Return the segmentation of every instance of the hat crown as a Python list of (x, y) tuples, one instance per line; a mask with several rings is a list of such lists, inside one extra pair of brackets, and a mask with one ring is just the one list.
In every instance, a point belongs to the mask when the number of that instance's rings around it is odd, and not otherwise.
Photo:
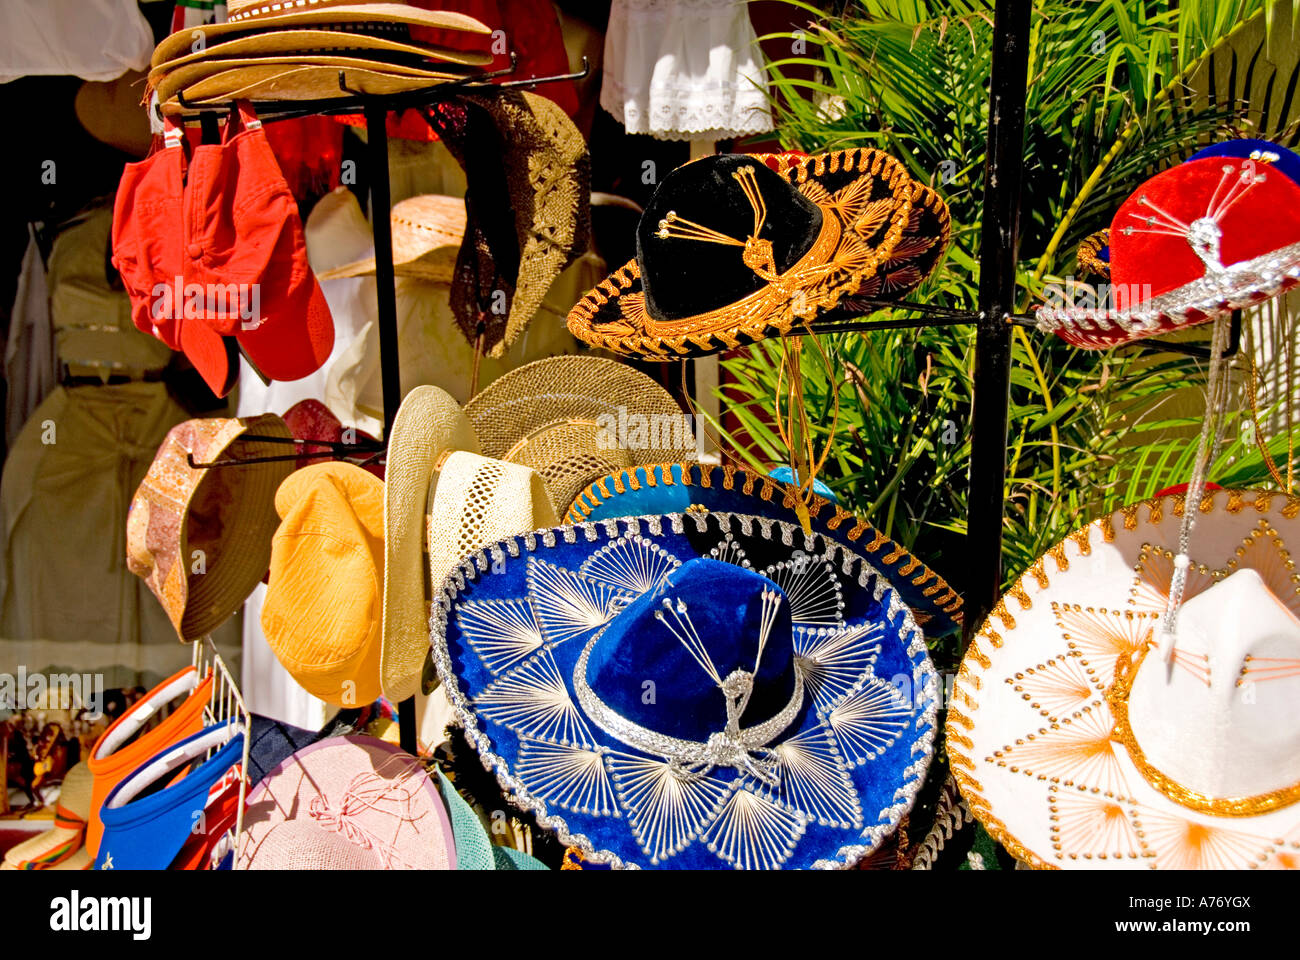
[(745, 733), (776, 718), (801, 688), (796, 673), (790, 603), (776, 583), (756, 572), (710, 558), (691, 559), (664, 577), (658, 586), (632, 601), (592, 643), (587, 659), (579, 664), (591, 691), (611, 713), (659, 736), (713, 745), (716, 753), (743, 765), (750, 753), (764, 746), (767, 740)]
[(821, 231), (823, 211), (789, 182), (764, 164), (744, 155), (724, 155), (688, 163), (667, 175), (655, 190), (637, 228), (637, 255), (647, 311), (653, 319), (670, 321), (698, 315), (732, 304), (766, 287), (776, 275), (787, 273), (812, 247)]
[(1186, 790), (1211, 798), (1256, 796), (1300, 784), (1300, 727), (1295, 718), (1300, 695), (1300, 621), (1272, 594), (1257, 571), (1243, 568), (1184, 603), (1178, 621), (1173, 662), (1168, 666), (1157, 656), (1149, 653), (1135, 670), (1128, 698), (1129, 725), (1147, 764)]

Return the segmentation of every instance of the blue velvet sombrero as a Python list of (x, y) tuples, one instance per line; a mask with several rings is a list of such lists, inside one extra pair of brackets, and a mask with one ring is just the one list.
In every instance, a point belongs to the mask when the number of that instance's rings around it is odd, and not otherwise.
[(515, 803), (589, 858), (616, 866), (676, 868), (824, 868), (852, 865), (875, 849), (910, 807), (931, 760), (938, 686), (922, 633), (890, 584), (868, 562), (836, 541), (775, 520), (712, 512), (591, 522), (512, 538), (469, 557), (445, 582), (431, 619), (433, 659), (469, 741)]
[[(595, 481), (578, 495), (564, 519), (567, 524), (618, 517), (658, 515), (700, 510), (747, 514), (795, 523), (796, 488), (731, 465), (722, 466), (697, 463), (673, 463), (628, 468)], [(869, 524), (825, 498), (814, 496), (808, 506), (813, 531), (829, 536), (870, 561), (891, 582), (928, 636), (939, 637), (960, 627), (962, 599), (939, 575)]]

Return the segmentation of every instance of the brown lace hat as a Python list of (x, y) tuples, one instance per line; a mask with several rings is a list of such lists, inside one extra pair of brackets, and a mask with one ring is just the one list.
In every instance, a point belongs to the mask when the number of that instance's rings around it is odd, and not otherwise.
[(912, 180), (898, 161), (877, 149), (857, 148), (799, 159), (762, 155), (720, 155), (689, 163), (665, 177), (650, 200), (637, 230), (637, 257), (589, 292), (571, 311), (567, 324), (574, 335), (594, 346), (660, 361), (708, 353), (791, 332), (796, 325), (831, 310), (849, 295), (896, 296), (916, 286), (934, 269), (949, 239), (949, 216), (945, 204), (932, 190)]

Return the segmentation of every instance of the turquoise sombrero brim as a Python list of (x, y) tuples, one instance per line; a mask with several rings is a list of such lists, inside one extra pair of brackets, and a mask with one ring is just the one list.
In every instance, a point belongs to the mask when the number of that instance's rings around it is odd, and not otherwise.
[[(588, 857), (617, 866), (704, 869), (740, 867), (828, 868), (852, 865), (874, 850), (909, 809), (931, 761), (938, 683), (920, 630), (890, 584), (871, 564), (836, 541), (769, 518), (712, 513), (590, 522), (512, 538), (471, 556), (446, 580), (430, 621), (434, 662), (469, 741), (515, 803)], [(821, 605), (815, 619), (806, 605), (816, 590), (788, 591), (796, 630), (805, 625), (795, 650), (817, 676), (792, 724), (769, 744), (783, 760), (779, 785), (765, 785), (740, 768), (715, 767), (701, 775), (683, 779), (664, 760), (618, 741), (583, 713), (572, 678), (587, 646), (632, 598), (656, 588), (671, 565), (706, 556), (764, 571), (799, 554), (825, 560), (808, 568), (832, 580), (842, 607)], [(811, 624), (826, 623), (827, 610), (839, 626), (865, 628), (870, 644), (831, 643)]]
[[(628, 468), (595, 481), (578, 495), (564, 519), (569, 524), (620, 517), (665, 515), (697, 509), (753, 515), (795, 523), (795, 487), (730, 466), (695, 463), (672, 463)], [(812, 529), (834, 539), (866, 558), (891, 582), (929, 637), (940, 637), (961, 627), (962, 599), (944, 579), (869, 524), (822, 497), (813, 497), (809, 507)]]

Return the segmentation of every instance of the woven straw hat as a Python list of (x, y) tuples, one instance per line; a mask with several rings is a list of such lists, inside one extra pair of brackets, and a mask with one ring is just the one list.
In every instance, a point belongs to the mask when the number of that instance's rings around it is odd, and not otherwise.
[[(454, 273), (456, 260), (466, 227), (466, 212), (464, 199), (437, 195), (419, 195), (397, 203), (390, 213), (395, 274), (433, 282), (450, 283)], [(376, 268), (375, 257), (371, 256), (318, 274), (319, 280), (374, 275)]]
[[(227, 70), (211, 75), (184, 88), (187, 101), (197, 106), (217, 106), (232, 100), (321, 100), (345, 95), (339, 85), (339, 73), (344, 75), (344, 85), (351, 90), (373, 95), (388, 95), (424, 88), (456, 77), (450, 74), (411, 75), (366, 68), (311, 65), (288, 67), (258, 65)], [(176, 114), (186, 110), (177, 97), (172, 97), (161, 104), (165, 113)]]
[(3, 858), (5, 864), (21, 870), (48, 869), (71, 860), (83, 847), (86, 825), (89, 816), (94, 778), (88, 764), (81, 762), (69, 769), (63, 779), (58, 798), (53, 829), (43, 832), (9, 849)]
[(1300, 500), (1278, 494), (1217, 490), (1202, 498), (1189, 546), (1190, 563), (1169, 665), (1157, 650), (1187, 500), (1182, 493), (1129, 505), (1074, 532), (1037, 560), (995, 608), (968, 647), (954, 687), (947, 727), (947, 752), (960, 789), (974, 814), (1017, 858), (1035, 867), (1167, 869), (1300, 866), (1300, 576), (1294, 557), (1300, 537)]
[(248, 795), (238, 867), (242, 869), (456, 869), (457, 857), (450, 823), (442, 798), (419, 760), (394, 746), (372, 737), (355, 735), (325, 739), (296, 752), (271, 771)]
[[(403, 78), (413, 79), (417, 86), (427, 86), (436, 81), (458, 79), (462, 74), (456, 70), (432, 69), (426, 61), (410, 65), (354, 56), (286, 55), (282, 56), (209, 58), (178, 67), (166, 66), (150, 73), (150, 82), (160, 101), (165, 104), (183, 92), (189, 100), (212, 98), (214, 88), (238, 89), (270, 81), (289, 71), (309, 68), (333, 74), (333, 88), (319, 95), (323, 97), (339, 94), (336, 74), (342, 69), (351, 80), (358, 75), (364, 82), (371, 73), (395, 79)], [(290, 98), (305, 99), (307, 90), (320, 88), (321, 84), (313, 78), (312, 84), (294, 83), (289, 91)], [(257, 91), (257, 99), (270, 99)]]
[[(209, 468), (200, 465), (219, 460), (248, 459), (283, 454), (284, 448), (276, 443), (241, 440), (244, 434), (290, 438), (290, 433), (280, 416), (268, 414), (248, 419), (202, 419), (183, 422), (170, 430), (132, 501), (127, 521), (127, 563), (132, 572), (143, 578), (163, 606), (183, 643), (200, 639), (217, 628), (240, 607), (269, 568), (271, 541), (279, 521), (274, 506), (275, 491), (294, 467), (287, 461)], [(189, 466), (188, 456), (201, 466)]]
[[(395, 703), (413, 695), (418, 687), (420, 664), (428, 644), (427, 607), (422, 559), (425, 531), (424, 520), (429, 488), (445, 455), (452, 451), (479, 452), (479, 444), (467, 415), (450, 395), (435, 386), (421, 385), (407, 394), (394, 419), (388, 440), (383, 523), (385, 544), (381, 668), (381, 689)], [(405, 659), (398, 652), (421, 651), (413, 675), (405, 667)]]
[(404, 3), (356, 0), (229, 0), (227, 22), (176, 31), (159, 43), (152, 56), (152, 65), (157, 66), (200, 44), (210, 51), (213, 40), (249, 34), (245, 39), (264, 42), (266, 53), (275, 50), (281, 34), (297, 28), (315, 27), (327, 32), (335, 30), (346, 34), (346, 38), (334, 37), (335, 47), (361, 43), (372, 37), (390, 37), (394, 40), (410, 44), (410, 27), (447, 30), (487, 36), (491, 31), (487, 26), (470, 16), (450, 11), (429, 11)]
[(485, 455), (531, 467), (544, 478), (557, 514), (563, 516), (580, 490), (601, 477), (631, 465), (683, 459), (696, 453), (696, 439), (689, 421), (671, 395), (651, 378), (619, 361), (589, 356), (562, 356), (535, 361), (500, 377), (468, 402), (465, 408)]
[[(560, 524), (544, 483), (534, 469), (461, 451), (452, 453), (443, 464), (440, 472), (430, 484), (426, 531), (430, 578), (435, 596), (444, 579), (462, 559), (499, 540)], [(418, 670), (427, 646), (427, 639), (415, 664)]]

